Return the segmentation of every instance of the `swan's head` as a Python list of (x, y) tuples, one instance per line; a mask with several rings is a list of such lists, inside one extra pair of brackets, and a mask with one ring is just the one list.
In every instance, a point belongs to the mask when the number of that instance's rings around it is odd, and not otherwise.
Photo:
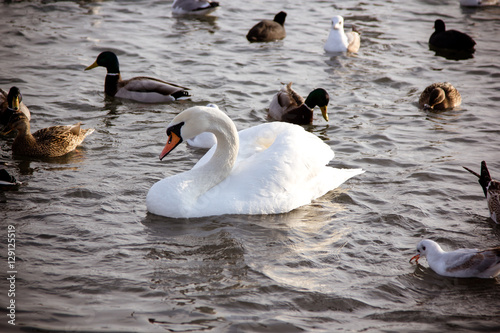
[(176, 116), (168, 126), (166, 132), (168, 140), (164, 148), (159, 156), (161, 160), (171, 151), (184, 141), (192, 138), (204, 132), (214, 132), (220, 130), (221, 124), (226, 123), (232, 124), (232, 122), (228, 116), (217, 107), (212, 107), (196, 106), (185, 110)]
[(342, 16), (338, 15), (332, 18), (332, 29), (339, 30), (343, 30), (343, 28), (344, 20)]

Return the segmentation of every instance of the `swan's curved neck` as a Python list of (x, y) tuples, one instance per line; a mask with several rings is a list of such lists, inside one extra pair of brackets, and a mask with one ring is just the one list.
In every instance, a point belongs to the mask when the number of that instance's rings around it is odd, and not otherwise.
[(226, 178), (232, 170), (238, 154), (239, 146), (239, 137), (234, 123), (228, 118), (217, 118), (211, 119), (209, 127), (205, 130), (214, 134), (217, 140), (217, 144), (216, 149), (213, 155), (207, 163), (190, 171), (196, 179), (198, 191), (198, 196), (206, 192), (218, 184)]

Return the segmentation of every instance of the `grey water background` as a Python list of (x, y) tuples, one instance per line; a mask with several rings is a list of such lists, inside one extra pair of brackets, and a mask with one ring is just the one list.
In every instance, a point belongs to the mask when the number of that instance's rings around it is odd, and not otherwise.
[[(430, 271), (424, 259), (419, 266), (408, 263), (420, 238), (433, 238), (446, 248), (499, 246), (500, 230), (490, 219), (482, 191), (475, 177), (462, 169), (463, 164), (479, 172), (480, 160), (486, 160), (493, 178), (500, 178), (500, 54), (500, 7), (465, 9), (453, 0), (384, 1), (221, 1), (221, 7), (208, 18), (173, 17), (169, 1), (124, 1), (2, 1), (0, 88), (19, 87), (32, 114), (32, 130), (80, 121), (97, 130), (72, 154), (51, 160), (11, 157), (11, 138), (0, 140), (2, 166), (24, 184), (17, 191), (5, 192), (5, 202), (1, 203), (0, 252), (2, 278), (7, 270), (7, 224), (16, 227), (16, 327), (7, 324), (7, 279), (0, 279), (0, 331), (5, 332), (201, 332), (406, 332), (411, 331), (498, 332), (500, 328), (500, 281), (443, 278)], [(266, 108), (282, 82), (290, 82), (304, 96), (315, 87), (324, 87), (331, 95), (328, 124), (316, 112), (314, 125), (304, 127), (321, 138), (336, 152), (332, 167), (363, 168), (366, 172), (312, 203), (286, 214), (265, 216), (219, 216), (195, 219), (171, 219), (147, 214), (144, 197), (152, 184), (160, 179), (189, 169), (206, 151), (183, 145), (161, 162), (157, 158), (166, 140), (165, 127), (176, 114), (190, 106), (216, 103), (243, 129), (267, 121)], [(103, 49), (118, 53), (123, 78), (146, 74), (189, 87), (193, 97), (185, 101), (153, 105), (106, 99), (103, 93), (104, 68), (83, 72)], [(468, 32), (477, 42), (475, 57), (458, 61), (435, 55), (426, 45), (436, 18), (443, 18), (448, 28)], [(417, 109), (418, 95), (429, 83), (449, 81), (463, 94), (462, 107), (436, 114)], [(359, 54), (325, 54), (323, 48), (333, 15), (343, 15), (347, 26), (354, 24), (362, 33)], [(282, 9), (287, 12), (285, 40), (266, 44), (249, 44), (244, 35), (260, 19), (271, 18)]]

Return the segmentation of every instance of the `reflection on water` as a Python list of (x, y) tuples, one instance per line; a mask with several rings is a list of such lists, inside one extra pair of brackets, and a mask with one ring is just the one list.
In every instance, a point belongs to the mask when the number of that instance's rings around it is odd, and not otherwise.
[(433, 51), (434, 51), (436, 56), (440, 56), (450, 60), (464, 60), (473, 58), (475, 50), (454, 50), (439, 48), (429, 45), (429, 49)]

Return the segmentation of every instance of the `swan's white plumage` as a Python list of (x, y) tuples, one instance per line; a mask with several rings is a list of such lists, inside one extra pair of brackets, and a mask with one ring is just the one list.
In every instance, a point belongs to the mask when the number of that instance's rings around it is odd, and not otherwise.
[[(363, 172), (361, 169), (337, 169), (325, 166), (333, 158), (334, 152), (315, 135), (305, 131), (302, 127), (287, 123), (275, 122), (262, 124), (239, 132), (239, 149), (234, 165), (226, 177), (208, 190), (200, 190), (210, 178), (217, 178), (217, 170), (210, 165), (219, 145), (232, 145), (234, 138), (222, 143), (219, 138), (218, 144), (210, 149), (191, 170), (164, 179), (153, 185), (148, 194), (146, 200), (148, 210), (154, 214), (178, 218), (182, 217), (186, 218), (228, 214), (268, 214), (285, 213), (308, 203), (340, 185), (348, 179)], [(213, 108), (195, 107), (185, 111), (194, 109), (198, 112), (214, 112), (229, 118), (222, 112)], [(198, 116), (196, 121), (201, 122)], [(171, 123), (175, 125), (176, 119)]]
[[(192, 138), (187, 140), (187, 144), (194, 147), (201, 148), (206, 148), (206, 149), (210, 148), (214, 145), (216, 144), (216, 139), (214, 134), (209, 132), (204, 132)], [(210, 103), (206, 107), (211, 107), (219, 109), (219, 108), (216, 104)]]

